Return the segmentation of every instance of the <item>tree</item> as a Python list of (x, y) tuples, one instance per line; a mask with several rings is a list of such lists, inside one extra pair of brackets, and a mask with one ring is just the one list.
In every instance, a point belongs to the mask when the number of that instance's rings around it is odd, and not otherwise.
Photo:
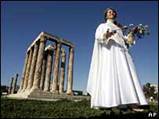
[(143, 90), (146, 97), (147, 98), (153, 97), (156, 101), (158, 97), (158, 94), (155, 94), (155, 87), (153, 85), (152, 87), (150, 83), (145, 83), (147, 84), (143, 86)]

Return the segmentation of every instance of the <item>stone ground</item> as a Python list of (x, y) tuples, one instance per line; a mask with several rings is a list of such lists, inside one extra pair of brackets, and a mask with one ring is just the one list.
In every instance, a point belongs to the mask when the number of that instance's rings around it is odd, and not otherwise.
[(64, 93), (65, 94), (54, 94), (50, 92), (46, 92), (39, 90), (34, 90), (34, 91), (30, 93), (28, 92), (16, 94), (11, 94), (4, 97), (7, 97), (13, 99), (22, 99), (35, 100), (50, 101), (54, 101), (64, 99), (76, 101), (80, 101), (85, 99), (86, 100), (90, 100), (90, 96), (82, 96), (68, 95)]

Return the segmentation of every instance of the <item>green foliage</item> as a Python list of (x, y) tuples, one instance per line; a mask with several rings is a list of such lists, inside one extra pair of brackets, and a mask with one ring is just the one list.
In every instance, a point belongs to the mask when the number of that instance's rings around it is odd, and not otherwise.
[[(84, 100), (76, 102), (67, 100), (51, 101), (46, 101), (28, 100), (20, 100), (4, 98), (1, 98), (1, 117), (4, 118), (83, 118), (81, 117), (88, 118), (92, 118), (105, 117), (110, 118), (112, 117), (117, 118), (121, 117), (130, 116), (134, 117), (134, 113), (130, 111), (124, 112), (123, 111), (116, 108), (109, 110), (111, 109), (103, 109), (99, 110), (93, 109), (90, 108), (90, 103), (88, 100)], [(148, 112), (144, 112), (139, 114), (137, 115), (139, 116), (143, 116)], [(155, 110), (156, 107), (150, 107), (153, 108)]]
[(1, 98), (1, 103), (2, 101), (1, 108), (1, 116), (6, 118), (16, 117), (29, 118), (33, 117), (36, 118), (40, 117), (45, 118), (52, 117), (57, 118), (61, 117), (62, 118), (71, 118), (85, 117), (96, 116), (101, 115), (102, 112), (98, 110), (96, 110), (90, 109), (90, 106), (88, 101), (84, 100), (79, 102), (75, 102), (66, 100), (54, 101), (51, 102), (47, 101), (43, 101), (27, 100), (23, 100), (7, 99)]
[(159, 92), (155, 93), (155, 87), (153, 85), (152, 87), (150, 83), (146, 83), (143, 87), (143, 90), (146, 97), (148, 100), (150, 97), (154, 97), (152, 98), (157, 101), (158, 99), (158, 93)]
[(150, 102), (149, 106), (150, 105), (149, 111), (150, 110), (153, 112), (158, 112), (158, 106), (156, 105), (159, 105), (154, 102)]

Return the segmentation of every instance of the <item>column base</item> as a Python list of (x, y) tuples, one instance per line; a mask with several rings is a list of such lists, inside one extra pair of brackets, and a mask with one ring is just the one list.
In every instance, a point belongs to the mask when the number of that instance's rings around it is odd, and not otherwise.
[(68, 95), (72, 95), (70, 96), (75, 95), (72, 93), (74, 92), (70, 90), (65, 93)]
[(25, 89), (23, 89), (19, 92), (22, 93), (26, 92), (25, 91)]
[(59, 90), (52, 90), (51, 93), (55, 94), (59, 94)]
[(41, 90), (37, 87), (32, 87), (30, 90), (30, 92), (34, 92), (36, 90)]
[(44, 88), (43, 91), (48, 92), (50, 92), (49, 88)]
[[(50, 90), (43, 90), (45, 92), (50, 92)], [(43, 89), (39, 89), (41, 90)]]
[(59, 94), (64, 94), (64, 91), (59, 91)]
[(26, 91), (31, 91), (32, 88), (26, 88)]
[(20, 88), (17, 93), (20, 93), (22, 90)]

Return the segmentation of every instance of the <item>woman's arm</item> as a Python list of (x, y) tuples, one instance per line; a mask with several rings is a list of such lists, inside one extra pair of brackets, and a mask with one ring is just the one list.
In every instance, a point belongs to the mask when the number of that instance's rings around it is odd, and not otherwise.
[[(95, 35), (96, 40), (97, 39), (99, 43), (106, 43), (107, 44), (111, 38), (111, 36), (115, 34), (117, 32), (113, 31), (115, 32), (110, 32), (110, 28), (106, 27), (106, 26), (102, 24), (100, 25), (99, 25), (97, 29)], [(106, 31), (106, 32), (105, 33), (105, 31)]]

